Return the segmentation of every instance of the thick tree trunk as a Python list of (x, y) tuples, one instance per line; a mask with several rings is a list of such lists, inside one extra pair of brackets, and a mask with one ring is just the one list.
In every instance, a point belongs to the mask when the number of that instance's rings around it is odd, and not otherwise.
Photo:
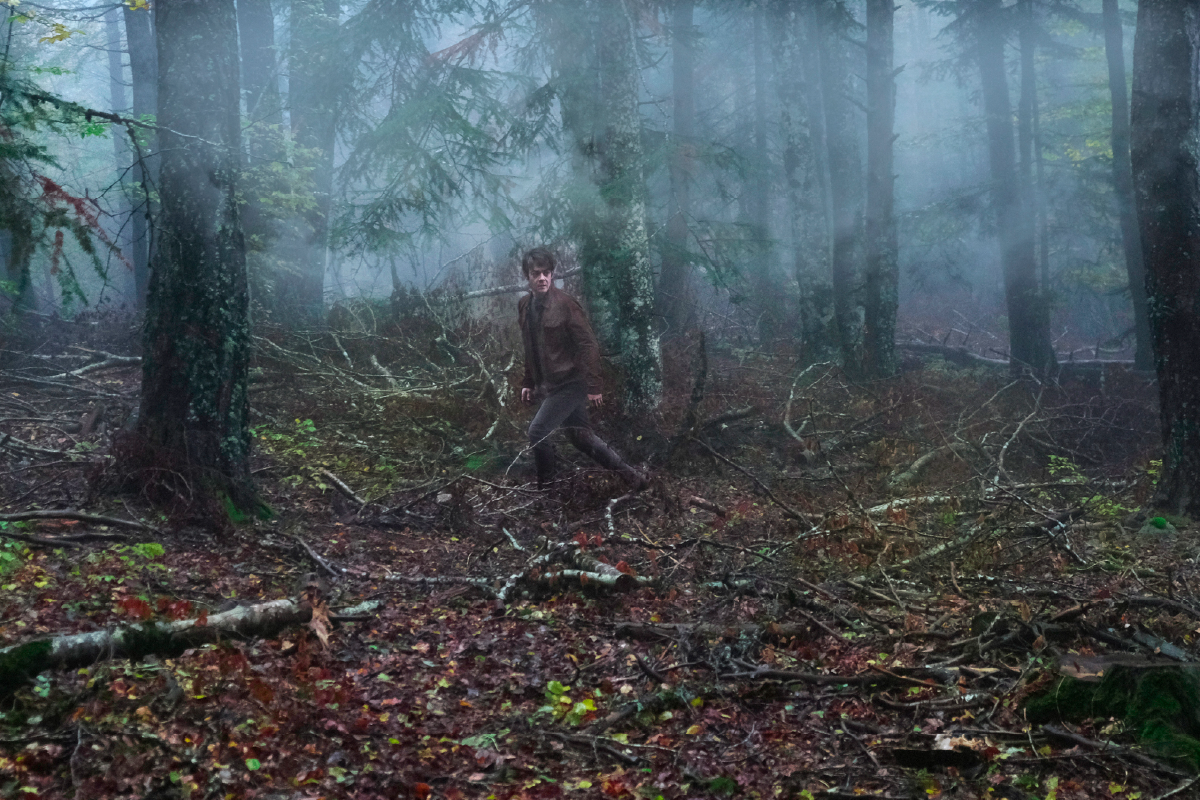
[[(654, 290), (646, 224), (639, 96), (639, 71), (635, 48), (635, 17), (625, 0), (599, 0), (587, 8), (593, 42), (582, 48), (579, 33), (556, 44), (556, 60), (564, 127), (575, 140), (575, 185), (571, 191), (572, 230), (579, 243), (578, 253), (587, 299), (598, 334), (607, 349), (617, 352), (626, 380), (626, 397), (631, 410), (653, 409), (662, 398), (661, 355), (653, 324)], [(588, 52), (595, 54), (593, 64), (585, 65)], [(580, 17), (570, 15), (577, 27)]]
[(1009, 327), (1010, 357), (1015, 370), (1025, 366), (1039, 371), (1055, 365), (1055, 358), (1050, 338), (1048, 307), (1038, 285), (1033, 220), (1024, 203), (1015, 161), (1012, 116), (1004, 57), (1005, 27), (1001, 0), (979, 0), (974, 9), (976, 41), (988, 138), (994, 212), (999, 233)]
[(832, 284), (841, 358), (844, 369), (853, 376), (861, 373), (863, 361), (863, 303), (862, 299), (864, 218), (863, 166), (859, 144), (859, 127), (854, 108), (848, 100), (854, 93), (856, 79), (851, 68), (848, 45), (844, 37), (846, 26), (853, 20), (841, 1), (825, 7), (820, 50), (831, 200), (832, 206)]
[(156, 248), (144, 330), (143, 384), (138, 429), (149, 459), (163, 469), (180, 471), (201, 483), (209, 494), (224, 495), (238, 507), (248, 508), (254, 498), (249, 475), (248, 395), (249, 321), (244, 242), (238, 211), (237, 179), (241, 161), (236, 17), (233, 0), (159, 0), (155, 7), (158, 46), (161, 156), (161, 238)]
[(867, 108), (866, 263), (865, 278), (863, 367), (865, 374), (878, 378), (894, 374), (897, 369), (895, 334), (898, 303), (898, 240), (894, 212), (894, 160), (893, 156), (895, 97), (893, 62), (894, 45), (893, 36), (894, 0), (867, 0), (866, 11), (867, 37)]
[(1132, 171), (1149, 300), (1149, 316), (1160, 396), (1161, 422), (1164, 441), (1164, 468), (1156, 501), (1175, 513), (1200, 514), (1200, 339), (1200, 169), (1195, 142), (1200, 135), (1200, 85), (1196, 77), (1200, 68), (1200, 0), (1140, 0), (1134, 50), (1131, 120)]
[(1146, 275), (1136, 213), (1130, 153), (1130, 114), (1128, 102), (1122, 25), (1117, 0), (1103, 0), (1103, 13), (1112, 113), (1112, 127), (1111, 142), (1113, 157), (1114, 192), (1119, 216), (1123, 248), (1134, 315), (1136, 343), (1135, 366), (1140, 369), (1154, 369), (1154, 361), (1146, 288)]
[[(150, 277), (150, 263), (152, 240), (150, 220), (152, 211), (147, 191), (157, 186), (159, 166), (157, 152), (157, 135), (145, 128), (135, 131), (138, 142), (134, 165), (131, 175), (135, 183), (130, 235), (137, 308), (144, 312)], [(158, 56), (153, 23), (154, 17), (149, 7), (135, 10), (126, 5), (122, 9), (130, 63), (132, 98), (132, 113), (135, 118), (155, 117), (158, 113)]]
[(305, 220), (308, 235), (298, 255), (298, 274), (280, 286), (279, 308), (284, 312), (282, 318), (294, 324), (316, 324), (324, 318), (324, 289), (332, 195), (337, 105), (336, 76), (343, 73), (335, 46), (340, 14), (340, 0), (291, 0), (291, 52), (289, 62), (289, 105), (292, 132), (303, 161), (311, 165), (314, 203)]
[(694, 31), (693, 20), (694, 0), (675, 0), (672, 18), (673, 130), (669, 168), (670, 193), (668, 200), (665, 244), (658, 290), (659, 307), (666, 324), (667, 336), (680, 336), (691, 326), (695, 314), (688, 257), (689, 219), (691, 212), (690, 194), (694, 143)]

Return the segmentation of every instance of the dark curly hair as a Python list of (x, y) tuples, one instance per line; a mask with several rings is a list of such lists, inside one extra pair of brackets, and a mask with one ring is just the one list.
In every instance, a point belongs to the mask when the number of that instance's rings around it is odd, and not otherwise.
[(523, 274), (528, 278), (531, 269), (535, 267), (553, 272), (556, 268), (556, 261), (552, 252), (548, 249), (544, 247), (535, 247), (526, 252), (523, 256), (521, 263)]

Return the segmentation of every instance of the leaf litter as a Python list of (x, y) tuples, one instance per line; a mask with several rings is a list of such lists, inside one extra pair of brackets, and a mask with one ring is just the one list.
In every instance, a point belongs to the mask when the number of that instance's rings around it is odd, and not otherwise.
[[(494, 389), (509, 352), (484, 330), (452, 330), (457, 353), (416, 352), (399, 330), (301, 342), (274, 331), (259, 345), (256, 407), (256, 474), (275, 518), (214, 527), (161, 517), (137, 497), (94, 491), (107, 438), (137, 397), (136, 366), (90, 374), (107, 395), (100, 428), (66, 435), (21, 418), (62, 419), (93, 409), (92, 384), (38, 389), (21, 378), (66, 372), (80, 360), (9, 360), (1, 376), (5, 411), (4, 512), (75, 508), (143, 521), (159, 533), (122, 530), (120, 540), (68, 541), (98, 523), (40, 519), (4, 523), (0, 545), (0, 633), (6, 646), (54, 636), (211, 616), (288, 597), (312, 609), (308, 623), (169, 653), (43, 672), (11, 688), (0, 707), (0, 791), (26, 797), (501, 798), (618, 797), (1154, 798), (1185, 795), (1198, 762), (1176, 739), (1190, 735), (1188, 689), (1200, 618), (1192, 522), (1141, 515), (1156, 481), (1154, 392), (1143, 377), (1123, 371), (1039, 383), (926, 359), (889, 381), (855, 385), (830, 365), (805, 370), (792, 355), (712, 352), (698, 393), (688, 349), (668, 353), (668, 402), (645, 423), (604, 415), (598, 431), (654, 474), (650, 490), (629, 496), (618, 479), (571, 460), (550, 490), (533, 489), (520, 452), (528, 414)], [(1147, 734), (1133, 697), (1153, 681), (1157, 697), (1179, 697), (1171, 742)], [(1095, 692), (1116, 674), (1130, 688), (1125, 705)], [(354, 363), (386, 364), (387, 379), (357, 373)]]

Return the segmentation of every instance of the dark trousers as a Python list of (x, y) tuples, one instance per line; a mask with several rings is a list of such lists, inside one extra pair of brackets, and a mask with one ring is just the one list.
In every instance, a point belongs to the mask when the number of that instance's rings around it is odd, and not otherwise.
[(571, 383), (548, 390), (527, 431), (535, 462), (539, 484), (543, 484), (552, 478), (555, 467), (555, 449), (549, 438), (558, 427), (564, 427), (568, 438), (576, 448), (606, 468), (618, 471), (632, 485), (639, 488), (645, 485), (645, 478), (631, 468), (605, 443), (591, 430), (586, 386), (581, 383)]
[(580, 383), (570, 383), (549, 390), (537, 411), (528, 430), (529, 439), (536, 452), (538, 447), (548, 443), (547, 439), (558, 427), (565, 426), (569, 428), (591, 428), (587, 406), (587, 393), (586, 386)]

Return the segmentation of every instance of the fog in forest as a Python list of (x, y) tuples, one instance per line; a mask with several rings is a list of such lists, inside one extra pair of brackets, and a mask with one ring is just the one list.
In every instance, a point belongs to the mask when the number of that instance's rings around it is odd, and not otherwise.
[[(745, 347), (774, 347), (829, 326), (837, 301), (861, 310), (868, 158), (865, 7), (862, 2), (532, 3), (347, 2), (299, 3), (259, 0), (239, 4), (244, 173), (240, 185), (253, 307), (259, 320), (284, 320), (298, 302), (295, 284), (321, 280), (321, 306), (384, 301), (401, 290), (478, 290), (520, 282), (516, 255), (536, 243), (555, 245), (569, 269), (580, 261), (579, 210), (605, 192), (600, 135), (612, 119), (597, 86), (622, 80), (612, 62), (631, 57), (639, 128), (629, 180), (638, 180), (649, 268), (659, 289), (655, 334), (673, 335), (660, 293), (682, 294), (708, 326), (723, 329)], [(1051, 339), (1058, 358), (1131, 358), (1135, 331), (1112, 176), (1111, 97), (1100, 1), (1061, 4), (1004, 2), (1004, 48), (1016, 172), (1027, 176), (1038, 298), (1049, 307)], [(973, 19), (950, 3), (908, 1), (895, 10), (895, 213), (899, 338), (972, 347), (991, 357), (1008, 353), (1002, 247)], [(94, 265), (68, 234), (65, 244), (46, 232), (25, 264), (9, 258), (9, 277), (39, 312), (70, 316), (98, 309), (137, 306), (135, 239), (153, 239), (134, 219), (155, 207), (153, 136), (142, 136), (149, 170), (143, 181), (124, 127), (93, 118), (67, 130), (38, 129), (32, 136), (51, 158), (37, 169), (95, 212), (103, 235)], [(24, 3), (8, 6), (9, 69), (86, 108), (132, 116), (137, 87), (128, 25), (152, 14), (143, 2), (120, 6)], [(842, 246), (850, 248), (848, 285), (835, 287), (829, 274)], [(1125, 62), (1132, 54), (1134, 6), (1123, 4)], [(663, 259), (682, 264), (666, 286)], [(678, 209), (679, 180), (686, 180), (686, 209)], [(672, 214), (686, 219), (682, 234), (671, 229)], [(609, 47), (618, 30), (632, 47)], [(692, 108), (679, 108), (683, 80)], [(690, 59), (689, 75), (674, 67)]]
[(1200, 0), (565, 0), (0, 0), (0, 794), (32, 798), (653, 798), (1008, 798), (1161, 800), (1200, 795), (1200, 91)]

